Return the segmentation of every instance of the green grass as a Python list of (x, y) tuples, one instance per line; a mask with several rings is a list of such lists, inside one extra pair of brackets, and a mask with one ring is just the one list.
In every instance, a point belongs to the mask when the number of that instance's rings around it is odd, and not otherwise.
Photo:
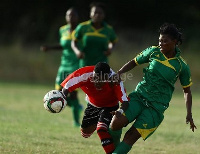
[[(35, 153), (46, 154), (53, 154), (51, 153), (59, 154), (63, 153), (68, 154), (100, 154), (104, 153), (97, 135), (96, 132), (88, 139), (83, 138), (80, 133), (80, 129), (73, 127), (71, 109), (66, 107), (64, 111), (58, 114), (52, 114), (44, 109), (42, 100), (45, 93), (53, 88), (53, 86), (13, 83), (6, 83), (0, 82), (0, 153), (35, 154)], [(169, 109), (165, 112), (165, 119), (161, 125), (153, 135), (145, 142), (141, 139), (134, 145), (130, 153), (131, 154), (135, 153), (140, 154), (146, 153), (154, 154), (158, 154), (162, 153), (166, 154), (196, 154), (200, 153), (200, 134), (198, 129), (193, 133), (185, 123), (185, 116), (186, 112), (183, 97), (180, 93), (175, 93)], [(199, 109), (200, 107), (198, 94), (193, 94), (193, 114), (195, 123), (198, 128), (200, 125), (200, 114)], [(84, 100), (84, 94), (79, 91), (79, 96), (81, 100), (82, 104), (86, 104)], [(123, 130), (123, 134), (130, 126), (130, 125)]]

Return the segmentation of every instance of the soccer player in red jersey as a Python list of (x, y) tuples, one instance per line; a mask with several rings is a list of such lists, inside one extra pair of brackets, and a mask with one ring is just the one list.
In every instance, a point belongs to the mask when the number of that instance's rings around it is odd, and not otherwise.
[[(71, 74), (61, 83), (63, 95), (67, 96), (71, 92), (80, 87), (86, 94), (88, 103), (84, 113), (84, 115), (81, 126), (81, 133), (83, 137), (87, 138), (91, 136), (96, 129), (97, 133), (100, 139), (105, 152), (108, 154), (113, 152), (115, 148), (114, 141), (114, 137), (112, 138), (109, 132), (109, 127), (112, 117), (111, 111), (116, 111), (119, 107), (119, 101), (122, 103), (121, 108), (125, 104), (129, 104), (124, 102), (129, 102), (122, 82), (116, 85), (109, 82), (109, 79), (114, 73), (108, 64), (103, 62), (99, 62), (94, 66), (88, 66), (81, 68), (77, 70)], [(119, 137), (120, 139), (121, 131)]]

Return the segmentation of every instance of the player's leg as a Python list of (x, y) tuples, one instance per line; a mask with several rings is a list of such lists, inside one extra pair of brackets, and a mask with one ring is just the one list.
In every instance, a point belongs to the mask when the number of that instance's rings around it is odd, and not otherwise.
[(77, 95), (77, 91), (74, 91), (70, 93), (69, 94), (68, 102), (69, 100), (72, 108), (72, 110), (74, 122), (74, 126), (80, 126), (80, 113), (82, 109), (82, 107), (79, 102)]
[(132, 126), (126, 133), (122, 142), (119, 144), (118, 145), (113, 153), (114, 154), (126, 154), (131, 150), (132, 146), (141, 136), (140, 134), (134, 126)]
[(94, 125), (91, 125), (87, 127), (81, 127), (81, 135), (85, 138), (89, 138), (93, 133), (96, 129), (96, 124), (92, 124)]
[(109, 129), (109, 133), (111, 136), (113, 140), (114, 146), (117, 147), (120, 142), (121, 135), (122, 133), (122, 129), (120, 129), (116, 131), (113, 131), (110, 127)]
[[(164, 117), (162, 113), (160, 113), (156, 110), (150, 107), (146, 106), (142, 103), (140, 103), (141, 105), (142, 111), (137, 117), (133, 125), (127, 132), (124, 137), (123, 141), (117, 146), (114, 152), (114, 154), (128, 153), (130, 150), (133, 144), (141, 137), (145, 140), (151, 135), (152, 135), (162, 121)], [(125, 113), (129, 120), (131, 119), (128, 111), (125, 112)]]
[[(140, 115), (143, 110), (144, 107), (137, 95), (134, 92), (129, 95), (130, 100), (128, 109), (124, 112), (126, 113), (118, 117), (114, 116), (113, 117), (112, 122), (111, 120), (110, 128), (115, 131), (118, 130), (119, 130), (126, 126), (130, 123), (135, 120), (138, 115)], [(119, 144), (117, 146), (114, 152), (115, 154), (119, 154), (123, 153), (124, 154), (128, 152), (131, 148), (134, 142), (135, 143), (140, 137), (140, 135), (137, 130), (133, 127), (131, 127), (127, 132), (124, 137), (123, 141)]]
[(110, 127), (112, 131), (116, 131), (120, 130), (125, 126), (129, 124), (129, 121), (127, 117), (123, 115), (122, 115), (118, 117), (117, 117), (114, 115), (110, 124)]
[(125, 112), (124, 110), (124, 114), (122, 114), (122, 115), (118, 117), (114, 115), (111, 122), (110, 127), (113, 131), (119, 130), (126, 126), (133, 121), (134, 121), (137, 116), (142, 112), (143, 108), (143, 103), (142, 105), (141, 101), (136, 92), (132, 92), (129, 96), (130, 99), (128, 108), (127, 108)]
[[(74, 126), (78, 126), (79, 128), (80, 124), (80, 112), (82, 108), (80, 104), (77, 96), (77, 92), (75, 91), (71, 93), (70, 92), (68, 96), (67, 97), (67, 104), (70, 108), (71, 106), (73, 119)], [(65, 67), (64, 69), (61, 65), (58, 70), (57, 76), (56, 79), (55, 89), (57, 90), (61, 90), (63, 88), (60, 85), (62, 81), (66, 78), (69, 73), (70, 72), (65, 71)]]
[(97, 108), (93, 106), (89, 103), (88, 102), (86, 109), (85, 109), (83, 118), (81, 126), (81, 135), (85, 138), (87, 138), (91, 136), (96, 129), (98, 120), (99, 118), (99, 113), (102, 109), (101, 108)]
[(101, 141), (102, 147), (103, 147), (105, 152), (108, 154), (113, 152), (115, 148), (114, 144), (113, 139), (108, 130), (109, 130), (109, 126), (112, 118), (112, 114), (109, 112), (114, 111), (118, 109), (118, 104), (117, 106), (109, 108), (104, 108), (101, 112), (101, 113), (97, 126), (97, 133)]

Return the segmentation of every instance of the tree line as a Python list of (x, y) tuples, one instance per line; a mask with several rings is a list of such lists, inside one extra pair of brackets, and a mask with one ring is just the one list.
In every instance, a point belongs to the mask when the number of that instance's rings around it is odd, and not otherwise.
[[(0, 15), (1, 19), (0, 30), (0, 43), (12, 43), (15, 39), (19, 39), (26, 43), (37, 43), (47, 41), (58, 41), (58, 28), (64, 24), (65, 24), (65, 13), (67, 9), (73, 6), (76, 7), (79, 12), (80, 16), (80, 22), (89, 19), (89, 4), (94, 1), (90, 0), (68, 0), (62, 1), (48, 0), (15, 0), (17, 1), (9, 0), (2, 0), (0, 4), (0, 8), (1, 12)], [(126, 28), (155, 30), (160, 25), (165, 22), (175, 23), (176, 24), (184, 29), (187, 29), (186, 33), (187, 33), (192, 37), (198, 37), (200, 32), (199, 33), (200, 21), (200, 5), (198, 0), (167, 0), (136, 0), (101, 0), (101, 2), (104, 2), (106, 6), (106, 21), (113, 26), (116, 30)]]

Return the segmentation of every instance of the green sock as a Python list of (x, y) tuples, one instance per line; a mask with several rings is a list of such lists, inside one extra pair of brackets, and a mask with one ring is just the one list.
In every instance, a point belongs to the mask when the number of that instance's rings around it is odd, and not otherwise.
[(122, 133), (122, 129), (121, 129), (117, 131), (112, 131), (109, 127), (109, 134), (112, 136), (115, 147), (117, 147), (120, 142), (121, 135)]
[(81, 105), (79, 103), (78, 99), (73, 99), (67, 98), (68, 105), (71, 107), (72, 111), (73, 118), (74, 122), (74, 126), (80, 126), (80, 117)]
[(131, 150), (132, 146), (129, 145), (122, 141), (116, 148), (112, 154), (126, 154)]

